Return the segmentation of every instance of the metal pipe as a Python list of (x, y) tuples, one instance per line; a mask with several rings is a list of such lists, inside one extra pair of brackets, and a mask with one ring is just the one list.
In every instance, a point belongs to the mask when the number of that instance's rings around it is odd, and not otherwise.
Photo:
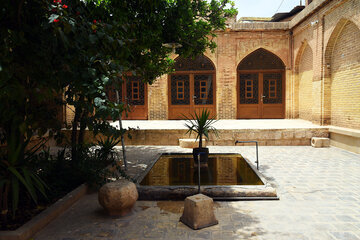
[(240, 141), (236, 140), (235, 142), (235, 146), (237, 143), (255, 143), (256, 145), (256, 159), (255, 163), (257, 164), (257, 170), (259, 170), (259, 166), (258, 153), (258, 142), (256, 141)]
[[(121, 134), (121, 140), (123, 156), (124, 164), (126, 172), (127, 170), (127, 164), (126, 153), (125, 149), (124, 136), (122, 124), (122, 112), (119, 112), (119, 126)], [(116, 92), (117, 103), (120, 104), (119, 92), (117, 89)]]
[(272, 200), (280, 200), (279, 197), (212, 197), (214, 201), (255, 201)]
[(197, 156), (198, 164), (198, 192), (200, 195), (200, 151)]

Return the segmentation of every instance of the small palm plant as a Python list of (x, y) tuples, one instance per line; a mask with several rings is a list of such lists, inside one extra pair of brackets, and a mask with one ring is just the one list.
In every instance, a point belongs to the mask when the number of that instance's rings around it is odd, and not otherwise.
[(6, 222), (9, 209), (13, 212), (11, 213), (14, 219), (19, 203), (19, 195), (22, 194), (21, 189), (22, 186), (30, 196), (33, 201), (37, 204), (38, 192), (40, 192), (46, 199), (46, 191), (48, 188), (44, 181), (39, 177), (37, 172), (30, 167), (30, 163), (40, 148), (44, 145), (44, 141), (41, 141), (29, 150), (25, 150), (30, 141), (29, 139), (23, 143), (18, 143), (14, 140), (15, 136), (11, 136), (12, 138), (7, 143), (9, 152), (4, 152), (0, 151), (0, 219)]
[(190, 136), (193, 132), (196, 136), (196, 140), (199, 139), (199, 149), (201, 152), (202, 146), (202, 139), (204, 135), (208, 140), (209, 138), (209, 132), (213, 132), (218, 138), (218, 132), (215, 127), (211, 126), (216, 122), (217, 122), (216, 117), (215, 115), (211, 116), (210, 115), (210, 111), (207, 109), (203, 109), (199, 115), (195, 110), (194, 115), (190, 114), (191, 118), (187, 117), (188, 116), (182, 115), (186, 118), (186, 122), (185, 125), (188, 129), (186, 133), (187, 134), (188, 132)]

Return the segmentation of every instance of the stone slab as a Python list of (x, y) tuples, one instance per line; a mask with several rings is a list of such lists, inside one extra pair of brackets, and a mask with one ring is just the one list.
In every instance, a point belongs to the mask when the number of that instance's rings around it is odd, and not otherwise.
[[(199, 139), (179, 139), (179, 146), (183, 148), (195, 148), (199, 147)], [(202, 142), (203, 147), (206, 147), (206, 139), (203, 139)]]
[(311, 139), (311, 146), (317, 148), (325, 147), (329, 147), (330, 145), (330, 140), (329, 138), (313, 137)]

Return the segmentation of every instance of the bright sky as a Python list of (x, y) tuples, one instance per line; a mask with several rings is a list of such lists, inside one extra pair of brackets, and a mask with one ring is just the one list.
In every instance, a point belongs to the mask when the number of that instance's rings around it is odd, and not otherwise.
[[(235, 7), (238, 9), (238, 13), (237, 18), (244, 17), (272, 17), (275, 13), (280, 12), (288, 12), (292, 10), (295, 6), (300, 5), (300, 0), (234, 0), (235, 4)], [(305, 0), (302, 0), (302, 5), (305, 5)], [(280, 9), (277, 11), (278, 7)]]

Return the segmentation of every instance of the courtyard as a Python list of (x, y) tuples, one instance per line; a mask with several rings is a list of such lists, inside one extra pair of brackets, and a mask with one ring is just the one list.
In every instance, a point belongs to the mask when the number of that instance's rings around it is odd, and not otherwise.
[[(360, 155), (333, 147), (327, 148), (313, 148), (309, 146), (261, 146), (259, 149), (260, 171), (271, 185), (276, 188), (280, 201), (229, 201), (215, 202), (215, 215), (220, 224), (200, 230), (192, 230), (179, 221), (183, 206), (183, 201), (137, 201), (135, 207), (130, 215), (118, 218), (106, 216), (97, 200), (97, 193), (88, 194), (82, 198), (68, 210), (37, 234), (33, 239), (40, 240), (111, 239), (347, 239), (360, 239), (360, 189), (358, 185), (360, 181)], [(173, 152), (190, 151), (173, 146), (128, 146), (127, 150), (129, 162), (129, 172), (134, 175), (144, 170), (153, 157), (160, 152)], [(210, 146), (210, 152), (236, 152), (240, 153), (254, 164), (255, 158), (255, 150), (253, 146)]]
[[(288, 12), (278, 12), (284, 0), (271, 18), (237, 16), (238, 12), (230, 0), (117, 1), (71, 0), (21, 1), (5, 1), (0, 19), (0, 87), (0, 240), (187, 239), (360, 239), (360, 49), (360, 0), (305, 0)], [(201, 166), (209, 172), (208, 179), (221, 186), (212, 192), (223, 187), (236, 194), (231, 201), (228, 194), (211, 195), (203, 186), (204, 193), (214, 198), (214, 211), (219, 224), (199, 230), (193, 230), (179, 221), (184, 209), (184, 201), (171, 201), (163, 196), (159, 187), (148, 194), (149, 198), (141, 198), (142, 190), (147, 188), (151, 174), (174, 197), (177, 193), (175, 187), (196, 189), (192, 184), (170, 184), (171, 173), (178, 173), (178, 178), (201, 179)], [(132, 186), (135, 205), (127, 216), (109, 216), (99, 203), (97, 190), (87, 191), (92, 186), (102, 187), (107, 181), (117, 181), (114, 185), (125, 183)], [(256, 195), (254, 186), (242, 178), (246, 168), (254, 168), (257, 162), (263, 184), (258, 188), (271, 188), (273, 196)], [(153, 165), (162, 153), (190, 153), (194, 147), (194, 157), (174, 157), (165, 164)], [(240, 153), (253, 167), (246, 166), (225, 160)], [(122, 194), (123, 187), (111, 189), (115, 200)], [(202, 148), (208, 146), (215, 162), (207, 161), (207, 151)], [(120, 162), (122, 149), (126, 146), (127, 159), (122, 155), (125, 171)], [(259, 144), (259, 162), (256, 157), (254, 141)], [(138, 184), (143, 179), (143, 187), (123, 180), (122, 176)], [(257, 0), (257, 10), (268, 8)], [(235, 175), (240, 187), (231, 182)], [(229, 154), (223, 159), (214, 153)], [(124, 205), (114, 201), (117, 208)], [(196, 154), (200, 159), (196, 166)], [(149, 171), (154, 166), (154, 175)]]

